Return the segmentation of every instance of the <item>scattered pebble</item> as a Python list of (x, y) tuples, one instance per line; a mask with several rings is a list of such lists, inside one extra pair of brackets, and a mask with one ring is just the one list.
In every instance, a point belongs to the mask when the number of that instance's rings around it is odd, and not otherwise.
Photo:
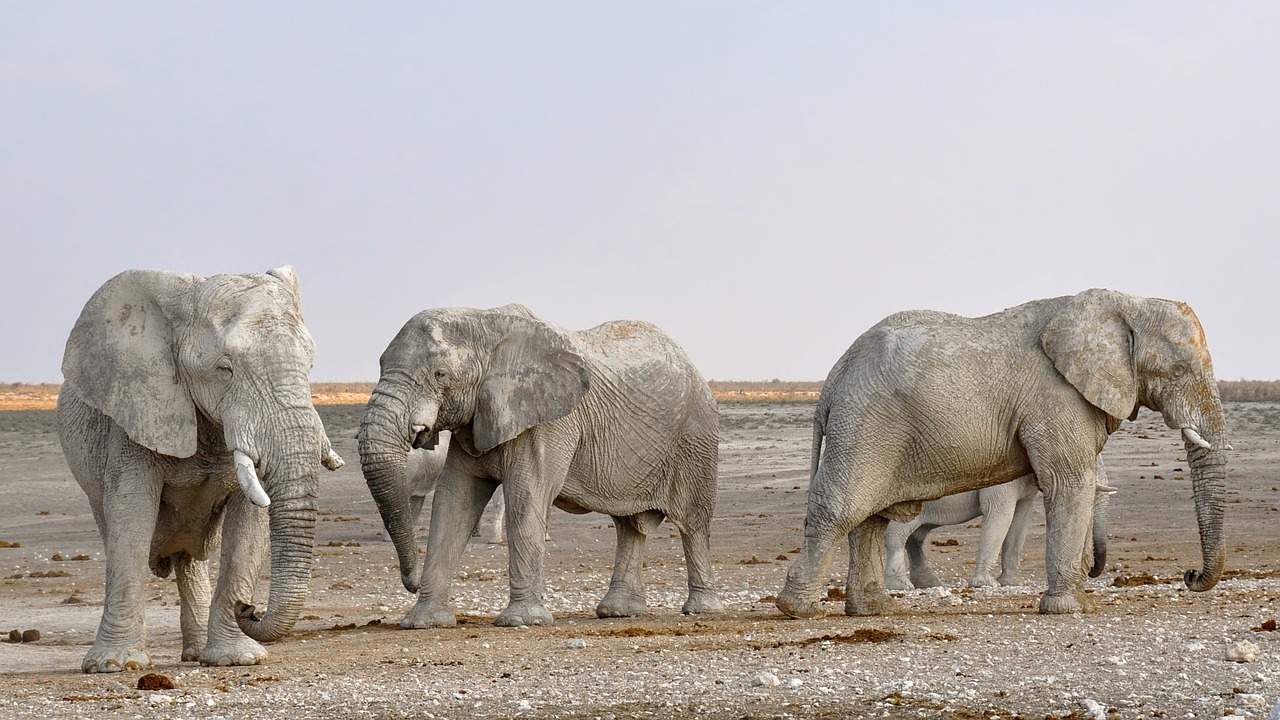
[(1253, 708), (1257, 709), (1264, 708), (1266, 704), (1265, 696), (1259, 694), (1243, 693), (1235, 695), (1235, 699), (1239, 707), (1244, 708)]
[(569, 649), (583, 649), (587, 647), (587, 641), (583, 638), (572, 638), (564, 642), (564, 646)]
[(1259, 646), (1247, 640), (1240, 640), (1227, 647), (1225, 655), (1226, 660), (1239, 663), (1254, 662), (1259, 658), (1260, 652)]
[(781, 683), (780, 679), (772, 673), (768, 672), (760, 672), (752, 681), (752, 686), (763, 687), (778, 687)]
[(520, 699), (516, 705), (516, 713), (527, 713), (532, 712), (533, 708), (529, 700), (525, 699)]
[(1086, 698), (1081, 700), (1080, 705), (1085, 711), (1087, 720), (1106, 720), (1106, 708), (1101, 704), (1094, 700)]
[(791, 689), (798, 689), (804, 685), (804, 681), (798, 678), (791, 678), (787, 683), (787, 687)]

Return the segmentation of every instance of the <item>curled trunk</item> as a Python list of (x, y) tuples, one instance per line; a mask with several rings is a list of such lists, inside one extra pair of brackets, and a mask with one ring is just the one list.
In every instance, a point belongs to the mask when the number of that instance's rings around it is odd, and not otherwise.
[(1203, 567), (1199, 570), (1190, 569), (1185, 572), (1184, 581), (1189, 590), (1200, 592), (1213, 588), (1222, 575), (1225, 559), (1225, 551), (1222, 540), (1223, 518), (1223, 498), (1225, 487), (1227, 461), (1223, 447), (1225, 441), (1220, 433), (1205, 435), (1213, 449), (1205, 449), (1187, 440), (1186, 444), (1187, 456), (1191, 471), (1197, 518), (1203, 558)]
[(416, 593), (419, 586), (419, 574), (415, 538), (406, 477), (408, 455), (410, 447), (401, 426), (407, 428), (409, 423), (403, 403), (396, 395), (388, 393), (381, 388), (375, 390), (374, 396), (366, 410), (358, 436), (362, 472), (380, 513), (384, 525), (395, 547), (399, 561), (402, 584), (409, 593)]
[(264, 484), (272, 500), (269, 507), (270, 563), (270, 592), (265, 615), (258, 616), (252, 605), (237, 608), (238, 624), (245, 634), (260, 642), (275, 641), (290, 632), (298, 619), (307, 600), (312, 569), (317, 511), (318, 466), (320, 449), (317, 440), (312, 440), (304, 445), (308, 450), (280, 460), (266, 458), (262, 464)]
[(1109, 493), (1098, 489), (1094, 505), (1092, 532), (1092, 561), (1087, 575), (1092, 578), (1098, 577), (1104, 572), (1107, 558), (1107, 531), (1109, 508)]

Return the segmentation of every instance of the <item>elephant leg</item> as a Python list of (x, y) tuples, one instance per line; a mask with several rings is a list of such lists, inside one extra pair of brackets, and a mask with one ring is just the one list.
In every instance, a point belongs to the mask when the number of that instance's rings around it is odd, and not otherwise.
[(783, 589), (779, 593), (775, 605), (786, 615), (796, 618), (810, 618), (825, 615), (821, 600), (826, 584), (830, 554), (836, 542), (847, 534), (850, 521), (859, 522), (869, 513), (854, 516), (847, 490), (848, 478), (856, 474), (843, 469), (829, 470), (829, 465), (836, 464), (825, 454), (818, 472), (810, 488), (805, 520), (803, 545), (788, 571)]
[(645, 530), (660, 523), (663, 515), (656, 511), (649, 511), (656, 514), (656, 520), (646, 524), (639, 516), (625, 517), (613, 516), (617, 543), (614, 568), (608, 591), (596, 608), (597, 617), (627, 617), (642, 614), (647, 608), (642, 576), (646, 534)]
[(886, 555), (885, 578), (886, 589), (902, 591), (914, 589), (906, 556), (906, 544), (909, 537), (921, 525), (921, 515), (916, 518), (906, 522), (891, 522), (886, 530), (884, 542)]
[(543, 572), (547, 519), (552, 502), (564, 484), (570, 458), (544, 449), (529, 454), (533, 456), (517, 477), (504, 479), (505, 522), (509, 553), (510, 600), (508, 606), (495, 620), (496, 625), (508, 627), (552, 623), (553, 616), (543, 603)]
[(1028, 497), (1019, 499), (1015, 506), (1009, 531), (1004, 540), (1001, 552), (1001, 573), (997, 580), (1001, 586), (1015, 586), (1023, 584), (1020, 574), (1020, 565), (1023, 554), (1025, 541), (1034, 503), (1035, 493)]
[(402, 628), (456, 627), (456, 616), (448, 606), (449, 590), (463, 551), (487, 503), (499, 484), (493, 481), (474, 477), (452, 468), (446, 468), (436, 488), (432, 504), (432, 513), (418, 599), (415, 605), (400, 622)]
[(181, 661), (197, 661), (207, 642), (207, 626), (211, 597), (208, 562), (196, 559), (183, 552), (175, 561), (176, 582), (179, 594), (180, 610), (180, 625), (183, 642)]
[(494, 510), (489, 522), (489, 528), (485, 535), (486, 543), (491, 544), (503, 544), (505, 540), (505, 497), (500, 485), (489, 504)]
[(722, 612), (725, 606), (714, 588), (714, 575), (712, 567), (710, 544), (710, 530), (707, 523), (700, 526), (687, 529), (680, 527), (683, 548), (686, 560), (688, 579), (689, 595), (682, 608), (682, 614), (705, 614)]
[(243, 493), (236, 492), (227, 500), (223, 525), (219, 572), (213, 598), (209, 608), (208, 641), (199, 657), (200, 664), (208, 666), (240, 666), (260, 664), (268, 658), (268, 652), (261, 644), (244, 634), (236, 619), (237, 605), (252, 605), (257, 578), (269, 545), (268, 510), (252, 505)]
[(889, 615), (896, 612), (897, 604), (888, 593), (883, 583), (885, 566), (884, 536), (889, 520), (879, 515), (871, 515), (861, 522), (848, 534), (850, 559), (846, 587), (845, 614), (850, 616)]
[(1037, 476), (1041, 479), (1046, 518), (1046, 567), (1048, 587), (1040, 602), (1039, 609), (1041, 613), (1052, 614), (1087, 612), (1095, 608), (1083, 590), (1085, 573), (1082, 563), (1086, 539), (1090, 526), (1095, 488), (1095, 467), (1092, 462), (1082, 469), (1078, 466), (1065, 466), (1057, 473), (1043, 471), (1037, 467)]
[(1003, 547), (1013, 521), (1017, 503), (1017, 489), (1014, 483), (1005, 483), (979, 491), (979, 503), (983, 518), (974, 574), (969, 581), (969, 587), (992, 587), (998, 584), (995, 575), (995, 569), (999, 554)]
[(943, 585), (930, 564), (925, 549), (925, 542), (930, 532), (939, 525), (931, 523), (923, 523), (908, 535), (904, 545), (904, 550), (907, 557), (910, 584), (915, 588), (924, 588), (937, 587)]
[(104, 608), (94, 644), (82, 662), (82, 672), (90, 673), (148, 669), (153, 664), (145, 648), (145, 579), (149, 574), (149, 552), (159, 510), (160, 483), (153, 466), (137, 452), (132, 452), (131, 442), (123, 438), (123, 431), (113, 428), (113, 439), (126, 457), (117, 456), (108, 461), (106, 490), (103, 495), (103, 517), (106, 563)]

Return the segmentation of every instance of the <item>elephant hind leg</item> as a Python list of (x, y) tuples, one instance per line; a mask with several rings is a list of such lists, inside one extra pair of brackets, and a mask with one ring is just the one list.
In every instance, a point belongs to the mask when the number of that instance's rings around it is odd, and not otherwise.
[(186, 553), (180, 553), (175, 559), (176, 580), (179, 593), (180, 615), (180, 625), (183, 642), (181, 661), (197, 661), (207, 642), (207, 625), (211, 596), (208, 566), (207, 561), (195, 559)]
[(652, 510), (633, 516), (613, 516), (616, 533), (617, 543), (614, 568), (608, 591), (596, 608), (597, 617), (628, 617), (642, 614), (647, 608), (647, 604), (642, 576), (646, 534), (663, 520), (663, 515), (660, 511)]
[(921, 525), (910, 534), (904, 544), (909, 570), (909, 575), (911, 583), (914, 588), (929, 588), (944, 585), (930, 565), (925, 548), (925, 542), (930, 532), (939, 526), (927, 523)]
[(853, 616), (888, 615), (896, 612), (897, 604), (889, 595), (883, 583), (885, 563), (884, 536), (889, 520), (879, 515), (871, 515), (861, 522), (848, 534), (850, 560), (846, 588), (845, 614)]

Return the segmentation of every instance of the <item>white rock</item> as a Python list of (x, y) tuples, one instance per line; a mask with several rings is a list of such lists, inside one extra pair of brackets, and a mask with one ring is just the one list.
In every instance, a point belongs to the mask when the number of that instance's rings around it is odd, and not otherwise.
[(583, 649), (587, 647), (587, 642), (585, 638), (572, 638), (564, 642), (564, 646), (569, 649)]
[(517, 702), (516, 709), (516, 713), (525, 713), (532, 712), (533, 708), (531, 703), (526, 699), (522, 699)]
[(175, 699), (171, 696), (163, 694), (151, 694), (148, 698), (149, 703), (153, 705), (168, 704), (172, 704)]
[(1225, 659), (1229, 661), (1241, 663), (1256, 661), (1260, 654), (1260, 650), (1259, 646), (1247, 640), (1240, 640), (1227, 647), (1225, 654)]
[(761, 672), (753, 679), (752, 684), (753, 686), (762, 687), (778, 687), (781, 683), (780, 679), (774, 674), (767, 672)]
[(1099, 703), (1091, 699), (1086, 698), (1080, 701), (1080, 705), (1085, 711), (1087, 720), (1106, 720), (1106, 716), (1105, 707)]
[(1264, 708), (1266, 703), (1265, 696), (1258, 694), (1243, 693), (1235, 695), (1235, 699), (1240, 708)]
[(793, 689), (798, 689), (804, 685), (804, 681), (798, 678), (791, 678), (787, 683), (787, 687)]

